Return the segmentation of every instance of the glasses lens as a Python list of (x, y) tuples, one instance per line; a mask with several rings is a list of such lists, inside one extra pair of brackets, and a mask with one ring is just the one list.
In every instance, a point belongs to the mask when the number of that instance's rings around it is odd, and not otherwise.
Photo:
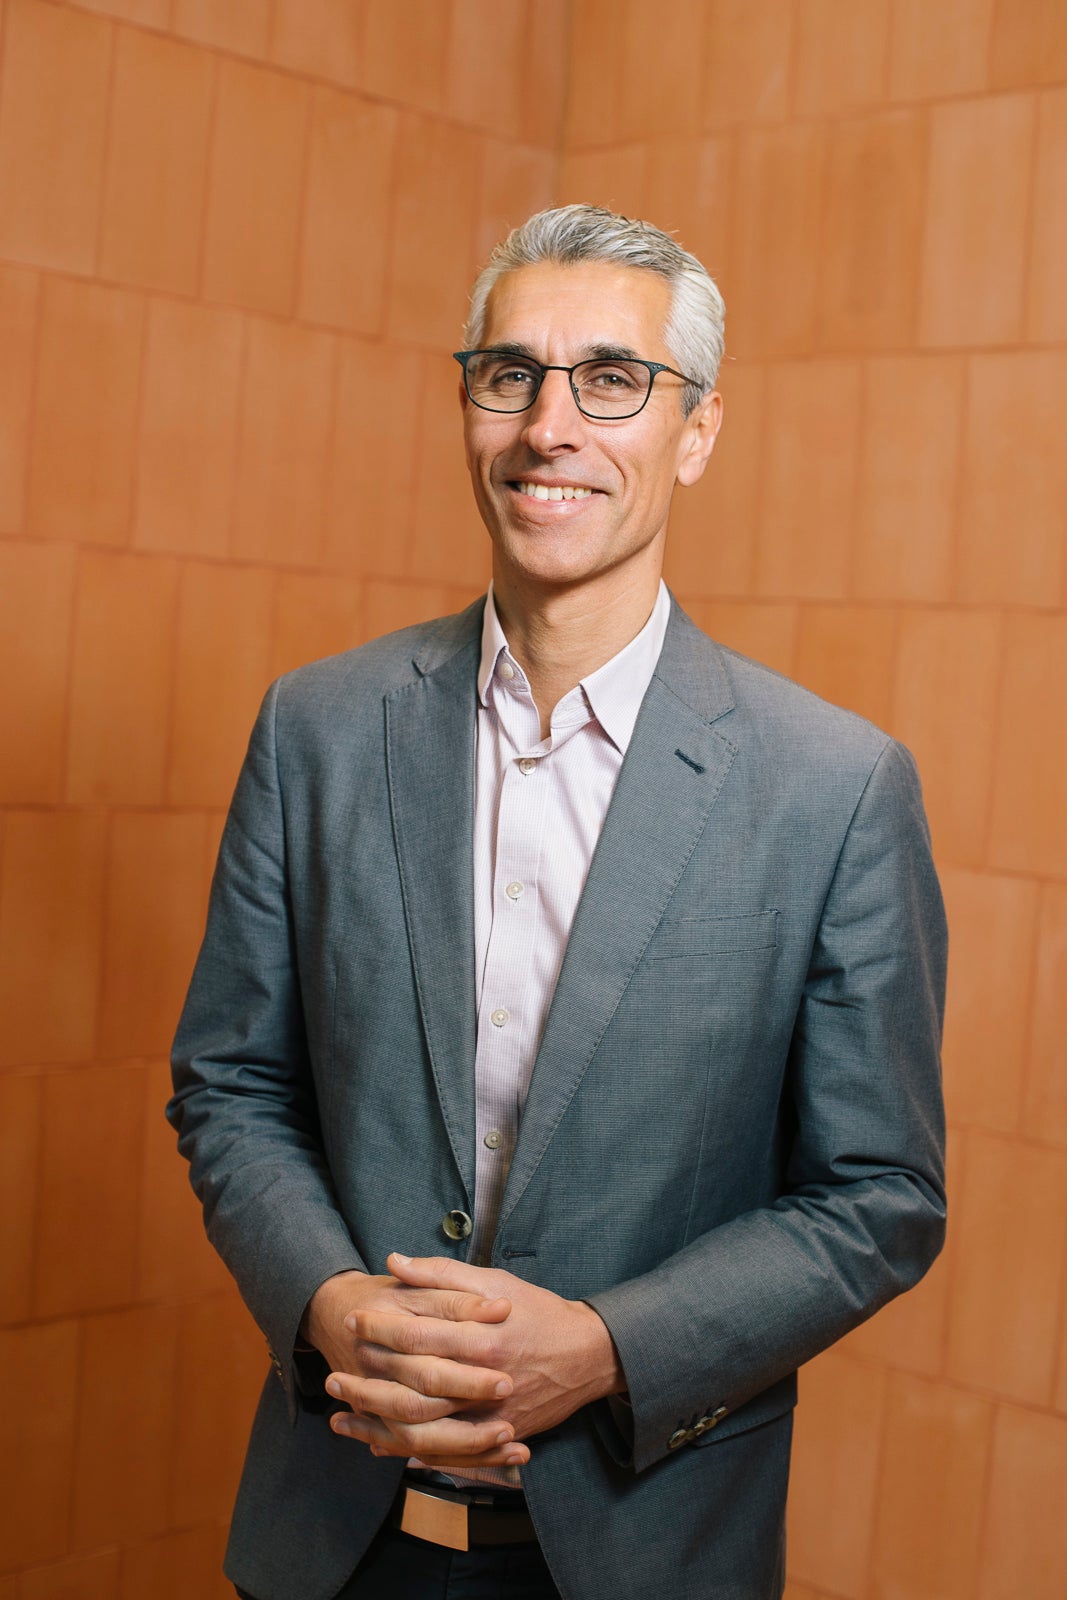
[(521, 412), (531, 405), (539, 389), (542, 376), (541, 369), (536, 363), (522, 358), (491, 351), (478, 351), (468, 358), (465, 369), (468, 392), (473, 402), (486, 409), (505, 412)]
[(573, 380), (582, 410), (591, 416), (602, 418), (623, 417), (637, 413), (645, 403), (650, 389), (652, 375), (646, 366), (638, 362), (619, 359), (588, 361), (574, 368)]

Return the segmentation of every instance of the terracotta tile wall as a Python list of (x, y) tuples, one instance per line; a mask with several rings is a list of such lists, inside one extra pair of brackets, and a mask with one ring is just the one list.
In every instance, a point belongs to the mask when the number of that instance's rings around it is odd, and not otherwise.
[(798, 1433), (788, 1600), (1053, 1600), (1067, 1562), (1056, 1492), (1067, 1470), (1067, 1010), (1067, 662), (1067, 479), (1064, 472), (1067, 48), (1062, 6), (1034, 0), (675, 0), (477, 0), (0, 0), (0, 1140), (0, 1370), (16, 1375), (0, 1423), (12, 1487), (0, 1501), (2, 1600), (223, 1596), (218, 1554), (263, 1357), (260, 1339), (207, 1246), (161, 1113), (167, 1046), (199, 933), (220, 822), (259, 695), (279, 670), (463, 602), (485, 582), (485, 549), (460, 462), (451, 350), (473, 268), (505, 227), (554, 198), (608, 202), (677, 229), (719, 275), (730, 309), (726, 431), (706, 483), (678, 496), (669, 577), (710, 632), (885, 724), (918, 753), (955, 933), (946, 1051), (954, 1215), (949, 1247), (925, 1284), (810, 1368)]

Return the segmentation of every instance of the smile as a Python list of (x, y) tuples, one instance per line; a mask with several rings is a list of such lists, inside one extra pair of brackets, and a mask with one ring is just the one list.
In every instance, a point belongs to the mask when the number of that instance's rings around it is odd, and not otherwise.
[(589, 488), (569, 485), (557, 485), (551, 486), (530, 482), (519, 482), (513, 485), (521, 495), (544, 501), (555, 501), (577, 499), (591, 497), (595, 491)]

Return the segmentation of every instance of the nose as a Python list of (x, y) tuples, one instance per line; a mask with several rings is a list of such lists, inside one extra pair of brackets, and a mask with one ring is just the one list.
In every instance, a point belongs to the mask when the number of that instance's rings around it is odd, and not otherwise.
[(582, 447), (586, 421), (576, 404), (568, 372), (556, 370), (546, 372), (536, 399), (526, 415), (523, 438), (530, 448), (539, 455), (546, 456)]

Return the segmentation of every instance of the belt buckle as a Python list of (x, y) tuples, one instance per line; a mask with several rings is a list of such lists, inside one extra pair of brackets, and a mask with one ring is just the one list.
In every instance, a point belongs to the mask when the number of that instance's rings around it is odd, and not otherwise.
[(454, 1550), (466, 1552), (469, 1548), (468, 1507), (463, 1503), (439, 1497), (406, 1485), (399, 1527), (402, 1532)]

